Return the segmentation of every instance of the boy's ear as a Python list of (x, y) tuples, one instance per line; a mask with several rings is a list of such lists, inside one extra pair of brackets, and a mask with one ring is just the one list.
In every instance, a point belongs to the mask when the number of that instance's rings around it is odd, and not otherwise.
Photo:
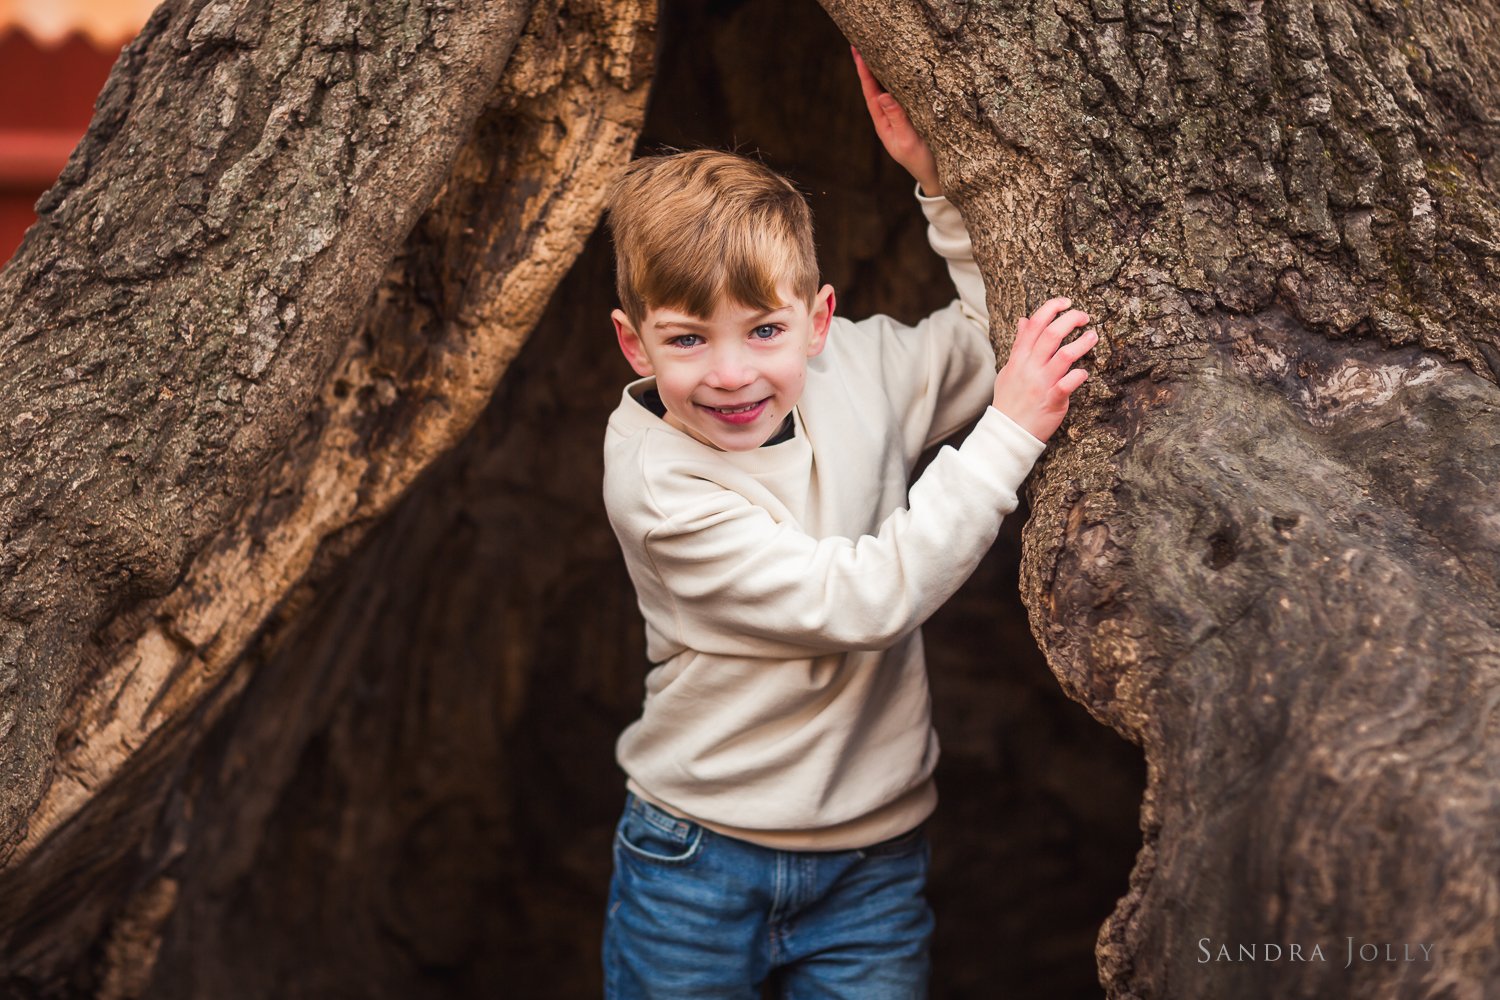
[(809, 342), (807, 356), (814, 357), (821, 353), (826, 345), (826, 339), (829, 332), (836, 304), (835, 290), (831, 284), (825, 284), (815, 295), (810, 316), (812, 331)]
[(649, 376), (654, 374), (654, 368), (638, 334), (623, 311), (618, 308), (612, 311), (611, 316), (622, 352), (636, 373), (641, 376)]

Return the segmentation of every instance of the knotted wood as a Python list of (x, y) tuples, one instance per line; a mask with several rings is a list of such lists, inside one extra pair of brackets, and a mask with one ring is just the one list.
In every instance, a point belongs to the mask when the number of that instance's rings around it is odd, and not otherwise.
[(174, 909), (169, 849), (143, 871), (124, 863), (172, 813), (174, 772), (258, 668), (243, 652), (273, 614), (288, 620), (415, 478), (468, 430), (597, 219), (608, 174), (627, 159), (640, 126), (654, 48), (652, 3), (343, 4), (275, 5), (254, 0), (168, 0), (122, 55), (99, 99), (93, 123), (0, 281), (0, 846), (0, 945), (7, 981), (58, 990), (125, 899), (98, 970), (100, 996), (133, 996), (149, 978), (157, 930)]

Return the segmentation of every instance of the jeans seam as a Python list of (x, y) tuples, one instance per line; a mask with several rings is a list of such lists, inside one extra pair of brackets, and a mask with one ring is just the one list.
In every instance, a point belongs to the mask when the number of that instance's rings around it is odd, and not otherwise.
[(784, 852), (776, 851), (775, 858), (772, 904), (767, 915), (770, 944), (769, 953), (770, 965), (772, 969), (776, 968), (783, 950), (782, 941), (787, 888), (787, 856)]

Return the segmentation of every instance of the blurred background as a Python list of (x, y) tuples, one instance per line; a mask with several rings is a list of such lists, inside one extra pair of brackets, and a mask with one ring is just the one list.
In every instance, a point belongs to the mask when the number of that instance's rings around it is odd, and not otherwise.
[(89, 123), (95, 98), (123, 44), (136, 35), (156, 4), (153, 0), (0, 0), (0, 105), (0, 263), (11, 258), (25, 229), (34, 221), (33, 206), (37, 198), (51, 186)]
[[(624, 778), (613, 761), (613, 739), (639, 712), (647, 664), (639, 612), (600, 498), (602, 428), (631, 372), (614, 345), (607, 313), (614, 304), (608, 239), (594, 234), (469, 437), (431, 468), (299, 618), (295, 637), (259, 661), (251, 684), (182, 770), (203, 829), (219, 832), (182, 846), (171, 867), (180, 887), (145, 996), (170, 998), (489, 997), (583, 998), (599, 996), (598, 943)], [(936, 914), (934, 998), (1098, 998), (1094, 936), (1128, 883), (1145, 772), (1140, 754), (1063, 695), (1032, 639), (1017, 589), (1024, 502), (977, 573), (925, 628), (941, 757), (930, 891)], [(952, 283), (926, 242), (910, 179), (887, 158), (870, 128), (845, 40), (813, 0), (696, 0), (663, 7), (657, 75), (640, 150), (717, 145), (755, 154), (799, 183), (813, 207), (823, 277), (837, 287), (840, 312), (856, 318), (882, 311), (910, 324), (952, 299)], [(120, 46), (150, 14), (145, 2), (0, 0), (0, 260), (7, 259), (90, 117), (92, 103)], [(278, 748), (253, 767), (229, 757), (237, 727), (276, 711), (310, 677), (328, 692), (306, 743)], [(67, 996), (99, 995), (86, 967)]]

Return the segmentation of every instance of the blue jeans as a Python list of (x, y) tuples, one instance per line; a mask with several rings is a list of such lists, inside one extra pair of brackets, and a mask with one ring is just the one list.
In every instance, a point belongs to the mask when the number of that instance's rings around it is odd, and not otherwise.
[(933, 915), (923, 893), (931, 854), (924, 826), (869, 848), (837, 851), (782, 851), (726, 836), (674, 816), (627, 792), (626, 806), (617, 827), (602, 950), (606, 1000), (759, 1000), (761, 984), (769, 978), (778, 996), (790, 1000), (845, 998), (852, 1000), (907, 1000), (926, 997)]

